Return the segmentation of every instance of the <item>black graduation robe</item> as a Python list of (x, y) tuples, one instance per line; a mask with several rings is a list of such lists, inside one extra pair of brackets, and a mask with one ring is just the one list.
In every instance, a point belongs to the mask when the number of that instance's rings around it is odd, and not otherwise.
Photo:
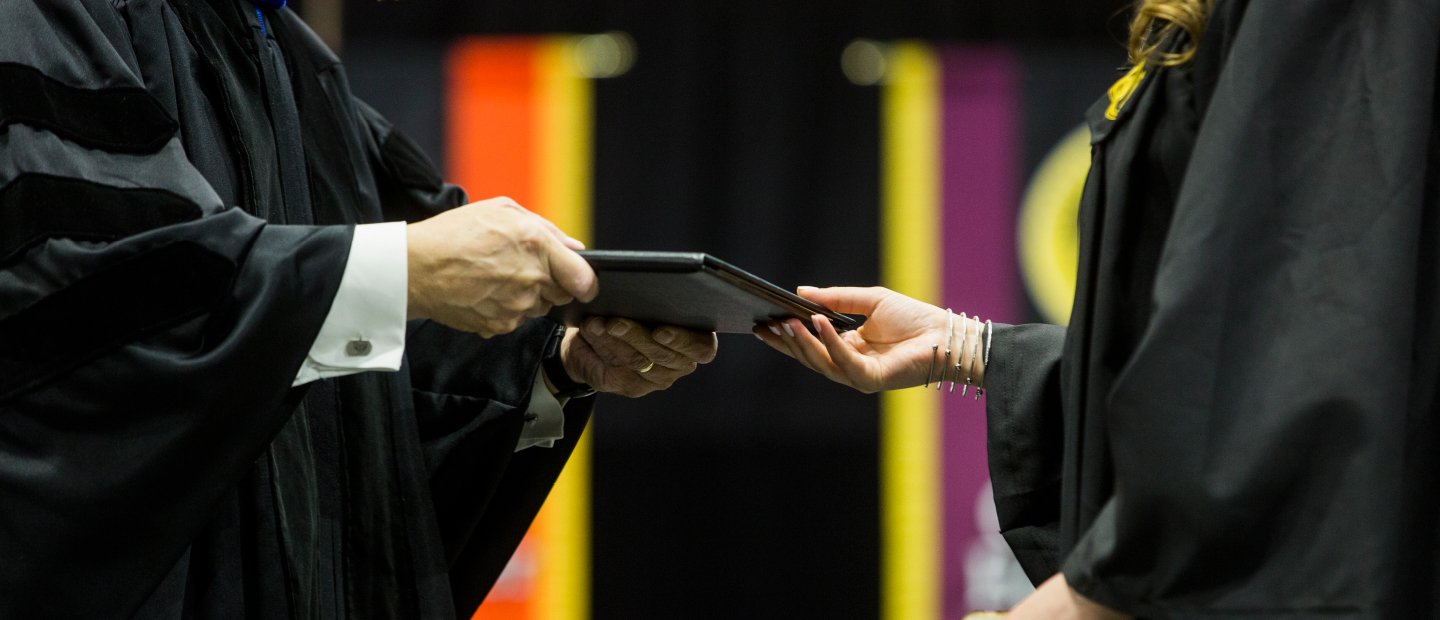
[(1194, 62), (1179, 68), (1151, 67), (1112, 120), (1110, 96), (1090, 110), (1094, 160), (1081, 205), (1079, 282), (1070, 326), (997, 327), (987, 380), (990, 465), (1002, 530), (1033, 581), (1063, 571), (1073, 588), (1103, 604), (1147, 618), (1440, 618), (1440, 242), (1440, 110), (1435, 91), (1440, 52), (1440, 3), (1357, 0), (1217, 0)]
[(355, 223), (420, 218), (463, 203), (462, 191), (442, 183), (432, 164), (370, 108), (352, 98), (339, 62), (294, 15), (235, 0), (47, 0), (0, 4), (0, 618), (429, 618), (467, 616), (482, 599), (530, 522), (589, 416), (588, 402), (575, 402), (566, 411), (566, 439), (552, 449), (514, 450), (542, 352), (556, 342), (554, 324), (534, 320), (512, 334), (487, 341), (430, 323), (410, 324), (405, 365), (399, 373), (367, 373), (290, 388), (339, 284)]

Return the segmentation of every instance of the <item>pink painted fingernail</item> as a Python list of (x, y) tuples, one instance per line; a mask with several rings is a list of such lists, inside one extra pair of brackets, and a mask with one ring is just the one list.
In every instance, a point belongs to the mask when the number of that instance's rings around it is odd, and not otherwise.
[(788, 324), (788, 321), (781, 324), (788, 337), (793, 338), (796, 336), (793, 330)]
[(773, 323), (768, 325), (769, 330), (776, 336), (781, 336), (783, 335), (780, 329)]

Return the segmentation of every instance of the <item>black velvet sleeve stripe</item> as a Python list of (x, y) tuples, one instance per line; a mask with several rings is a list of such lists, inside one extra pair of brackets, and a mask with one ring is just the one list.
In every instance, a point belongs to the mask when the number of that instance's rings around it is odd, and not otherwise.
[(201, 216), (201, 209), (191, 201), (165, 190), (142, 188), (120, 188), (78, 179), (40, 174), (24, 174), (0, 189), (0, 266), (4, 266), (30, 246), (49, 238), (65, 238), (108, 241), (169, 225), (195, 220)]
[(82, 364), (122, 344), (194, 316), (214, 306), (230, 289), (236, 267), (231, 261), (191, 242), (177, 242), (128, 260), (86, 278), (13, 315), (0, 320), (0, 405), (19, 391)]
[(138, 87), (117, 87), (98, 89), (83, 89), (63, 84), (29, 66), (13, 63), (0, 63), (0, 130), (18, 122), (46, 130), (89, 148), (125, 153), (153, 153), (165, 145), (177, 132), (178, 125), (145, 89)]

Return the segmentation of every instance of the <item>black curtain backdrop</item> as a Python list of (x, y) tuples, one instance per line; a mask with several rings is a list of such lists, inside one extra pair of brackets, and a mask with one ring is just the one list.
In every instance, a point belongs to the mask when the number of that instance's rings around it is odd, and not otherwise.
[[(1122, 0), (1005, 2), (749, 0), (722, 2), (534, 0), (527, 2), (409, 0), (347, 3), (346, 59), (355, 89), (438, 159), (442, 151), (443, 56), (449, 40), (467, 34), (628, 31), (638, 44), (638, 62), (626, 76), (596, 82), (595, 247), (615, 249), (661, 249), (711, 252), (784, 286), (876, 283), (878, 279), (879, 89), (850, 84), (840, 71), (840, 51), (853, 39), (1013, 40), (1025, 46), (1025, 162), (1027, 172), (1081, 117), (1082, 110), (1101, 93), (1124, 56), (1117, 38)], [(593, 515), (593, 609), (596, 620), (659, 618), (877, 618), (880, 557), (877, 400), (831, 384), (746, 336), (722, 336), (720, 359), (669, 391), (638, 400), (603, 397), (589, 432), (594, 442)]]

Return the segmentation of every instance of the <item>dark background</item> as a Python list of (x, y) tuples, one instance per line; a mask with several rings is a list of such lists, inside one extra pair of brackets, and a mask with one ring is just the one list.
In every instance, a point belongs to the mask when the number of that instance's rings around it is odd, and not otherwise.
[[(442, 151), (443, 53), (454, 37), (476, 34), (628, 32), (637, 43), (638, 61), (627, 75), (596, 82), (594, 207), (596, 248), (708, 251), (783, 285), (877, 283), (879, 188), (879, 88), (852, 85), (840, 71), (840, 51), (856, 37), (1015, 46), (1025, 64), (1025, 169), (1028, 173), (1053, 143), (1074, 126), (1123, 62), (1124, 0), (824, 0), (739, 0), (713, 3), (664, 0), (397, 1), (345, 3), (343, 52), (355, 89), (438, 158)], [(595, 618), (874, 618), (879, 608), (878, 399), (833, 385), (744, 336), (723, 336), (720, 360), (667, 392), (632, 401), (603, 396), (589, 432), (594, 440), (593, 517), (593, 613)]]

